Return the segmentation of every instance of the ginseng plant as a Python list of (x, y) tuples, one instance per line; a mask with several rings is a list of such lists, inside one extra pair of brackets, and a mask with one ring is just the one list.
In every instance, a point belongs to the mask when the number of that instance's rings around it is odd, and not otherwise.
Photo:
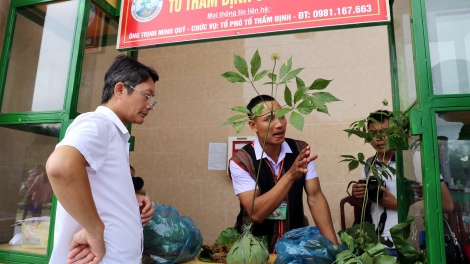
[[(314, 80), (308, 87), (305, 83), (298, 75), (304, 68), (299, 68), (292, 70), (292, 57), (283, 63), (277, 73), (276, 65), (280, 57), (276, 52), (270, 57), (273, 62), (273, 68), (269, 70), (260, 70), (261, 66), (261, 58), (257, 50), (251, 59), (249, 68), (246, 60), (235, 54), (234, 57), (234, 65), (238, 72), (229, 71), (220, 75), (231, 83), (249, 83), (259, 96), (260, 94), (254, 83), (267, 78), (269, 80), (261, 85), (271, 85), (271, 96), (276, 99), (277, 91), (279, 86), (284, 87), (284, 97), (285, 105), (280, 109), (272, 109), (272, 105), (267, 104), (264, 102), (254, 107), (251, 112), (244, 106), (236, 106), (230, 109), (238, 113), (231, 117), (220, 126), (225, 126), (229, 125), (233, 126), (237, 133), (240, 133), (249, 119), (261, 116), (265, 106), (269, 107), (271, 116), (275, 114), (275, 118), (280, 118), (289, 114), (289, 123), (297, 129), (301, 131), (303, 129), (305, 121), (303, 115), (307, 115), (311, 113), (315, 110), (322, 113), (329, 114), (326, 104), (340, 100), (328, 92), (323, 91), (329, 84), (333, 80), (328, 80), (320, 78)], [(248, 253), (246, 248), (240, 245), (250, 245), (250, 248), (255, 246), (259, 248), (250, 231), (253, 222), (252, 218), (253, 210), (261, 163), (260, 163), (257, 171), (255, 188), (252, 202), (252, 206), (249, 218), (250, 220), (239, 240), (233, 245), (227, 257), (228, 264), (235, 263), (243, 263), (247, 259), (258, 259), (261, 263), (265, 263), (268, 257), (267, 250), (258, 251), (252, 251), (267, 255), (260, 257), (251, 257), (252, 252), (251, 248)], [(263, 143), (263, 151), (261, 155), (263, 157), (267, 138), (272, 119), (270, 119)], [(296, 88), (294, 93), (289, 86)], [(250, 240), (242, 243), (244, 239)]]

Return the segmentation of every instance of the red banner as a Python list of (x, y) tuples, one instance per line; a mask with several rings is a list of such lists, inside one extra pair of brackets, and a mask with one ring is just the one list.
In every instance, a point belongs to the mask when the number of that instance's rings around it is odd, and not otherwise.
[(122, 0), (119, 34), (118, 49), (123, 49), (179, 42), (230, 37), (273, 32), (281, 32), (293, 30), (342, 25), (390, 21), (388, 0), (292, 0), (288, 1), (278, 0)]

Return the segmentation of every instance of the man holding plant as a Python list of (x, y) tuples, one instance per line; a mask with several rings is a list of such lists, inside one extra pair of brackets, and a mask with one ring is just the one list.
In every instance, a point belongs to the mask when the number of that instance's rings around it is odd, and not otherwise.
[[(287, 231), (304, 226), (303, 195), (303, 189), (305, 189), (308, 205), (312, 216), (322, 235), (329, 239), (334, 243), (338, 243), (332, 222), (328, 204), (322, 192), (313, 161), (319, 156), (311, 154), (310, 146), (302, 141), (285, 138), (287, 122), (285, 116), (276, 118), (276, 112), (282, 107), (273, 97), (266, 95), (261, 95), (253, 98), (246, 108), (250, 111), (248, 125), (258, 135), (255, 140), (238, 151), (230, 160), (229, 173), (233, 182), (235, 193), (240, 201), (240, 212), (237, 218), (236, 229), (242, 233), (243, 225), (251, 222), (250, 213), (253, 223), (253, 236), (267, 236), (269, 245), (269, 251), (273, 253), (275, 243)], [(260, 115), (255, 115), (253, 108), (261, 105), (264, 107)], [(259, 170), (258, 185), (256, 179)]]
[[(392, 240), (389, 229), (398, 223), (397, 187), (395, 174), (389, 172), (390, 177), (387, 179), (383, 178), (381, 188), (383, 195), (379, 200), (378, 204), (373, 202), (371, 206), (371, 214), (374, 225), (379, 229), (379, 232), (384, 239)], [(388, 129), (389, 125), (389, 120), (392, 115), (393, 114), (386, 110), (380, 110), (370, 114), (367, 120), (367, 128), (369, 132), (375, 136), (370, 143), (377, 153), (373, 157), (368, 159), (369, 162), (377, 167), (382, 168), (382, 163), (386, 164), (392, 168), (396, 168), (395, 155), (395, 150), (389, 149), (387, 137), (385, 135), (384, 131)], [(357, 199), (363, 199), (365, 195), (366, 184), (354, 184), (352, 188), (352, 196)], [(365, 167), (362, 172), (362, 177), (366, 179), (368, 170)], [(396, 256), (396, 249), (391, 250), (391, 255)], [(372, 199), (376, 200), (376, 197), (369, 197)], [(373, 120), (379, 121), (377, 123), (373, 121)], [(388, 170), (388, 168), (383, 168), (384, 170)]]

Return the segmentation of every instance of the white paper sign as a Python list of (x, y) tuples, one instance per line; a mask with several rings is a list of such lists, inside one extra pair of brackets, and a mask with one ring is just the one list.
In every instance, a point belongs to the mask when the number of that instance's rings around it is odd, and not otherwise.
[(227, 163), (226, 165), (227, 157), (227, 143), (209, 143), (209, 149), (208, 166), (208, 170), (226, 170), (227, 168)]

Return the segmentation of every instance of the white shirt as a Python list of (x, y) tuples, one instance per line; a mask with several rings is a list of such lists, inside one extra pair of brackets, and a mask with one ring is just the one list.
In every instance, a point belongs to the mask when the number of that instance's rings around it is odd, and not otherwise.
[[(384, 230), (381, 236), (392, 241), (390, 232), (390, 228), (398, 224), (398, 211), (393, 209), (387, 208), (387, 218), (385, 224)], [(386, 189), (397, 198), (397, 191), (396, 176), (391, 173), (389, 169), (385, 169), (389, 172), (389, 174), (393, 176), (388, 179), (382, 178), (386, 185)], [(378, 221), (380, 220), (380, 217), (384, 210), (384, 208), (376, 203), (372, 203), (371, 208), (371, 214), (374, 224), (377, 228)], [(396, 169), (396, 163), (393, 157), (387, 165), (391, 167)], [(363, 169), (362, 173), (362, 177), (366, 179), (365, 170)]]
[[(235, 195), (248, 191), (254, 190), (256, 183), (250, 174), (250, 173), (241, 168), (237, 163), (230, 159), (230, 173), (231, 175), (235, 193)], [(263, 151), (258, 139), (256, 138), (252, 144), (254, 148), (256, 159), (259, 160), (261, 159), (261, 154), (263, 153), (263, 158), (267, 158), (276, 176), (279, 175), (280, 166), (286, 155), (286, 153), (293, 153), (287, 142), (284, 141), (281, 145), (281, 149), (280, 154), (278, 158), (278, 163), (274, 162), (272, 158), (267, 155), (268, 154), (262, 152)], [(312, 160), (307, 167), (306, 180), (317, 178), (317, 174), (316, 170), (314, 166), (314, 162)], [(312, 152), (309, 153), (312, 155)]]
[[(56, 147), (67, 145), (76, 148), (84, 157), (90, 166), (86, 168), (88, 175), (93, 197), (99, 215), (105, 226), (104, 234), (105, 244), (107, 252), (100, 263), (111, 264), (122, 263), (137, 264), (141, 262), (142, 246), (142, 228), (138, 204), (134, 191), (129, 168), (129, 152), (128, 141), (130, 136), (127, 129), (113, 111), (106, 107), (99, 106), (96, 111), (83, 114), (77, 117), (69, 127), (64, 138)], [(50, 261), (51, 264), (62, 264), (66, 262), (71, 242), (74, 234), (82, 229), (81, 225), (72, 218), (58, 201), (55, 224), (54, 247)]]

